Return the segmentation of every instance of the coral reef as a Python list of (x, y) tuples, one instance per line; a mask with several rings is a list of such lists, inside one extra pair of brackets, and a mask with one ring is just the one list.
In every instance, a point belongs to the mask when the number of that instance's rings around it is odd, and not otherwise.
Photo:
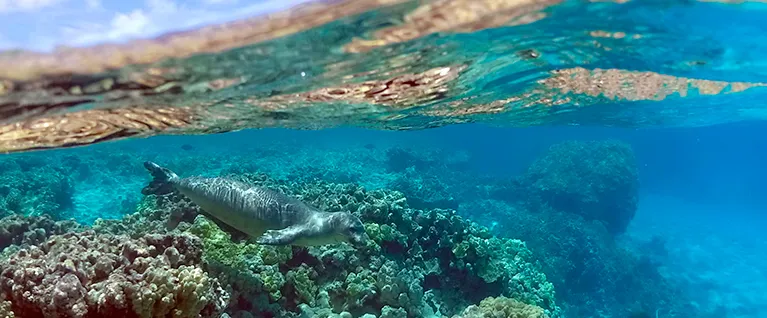
[(506, 189), (499, 189), (496, 194), (497, 198), (508, 200), (521, 197), (525, 201), (531, 201), (530, 196), (557, 210), (582, 216), (588, 220), (596, 220), (602, 222), (610, 233), (615, 234), (623, 233), (634, 216), (637, 208), (639, 184), (636, 160), (630, 146), (621, 142), (609, 140), (584, 142), (580, 141), (568, 141), (552, 146), (546, 154), (534, 162), (523, 175), (516, 180)]
[(134, 238), (138, 238), (151, 233), (165, 233), (173, 230), (180, 225), (183, 227), (182, 220), (190, 224), (200, 212), (199, 207), (193, 204), (190, 200), (175, 192), (171, 194), (163, 196), (149, 195), (144, 196), (136, 208), (136, 212), (126, 215), (121, 220), (105, 219), (97, 219), (93, 226), (93, 230), (100, 233), (119, 233), (129, 235)]
[(11, 302), (9, 301), (0, 301), (0, 317), (5, 318), (15, 318), (16, 314), (12, 311), (11, 306)]
[(0, 260), (0, 290), (6, 299), (10, 301), (13, 312), (24, 317), (166, 317), (218, 317), (228, 300), (228, 294), (220, 288), (216, 279), (211, 278), (197, 265), (200, 261), (201, 245), (199, 238), (188, 235), (148, 235), (140, 239), (130, 239), (126, 236), (98, 234), (92, 231), (53, 236), (41, 244), (21, 249), (6, 259)]
[(457, 209), (461, 200), (476, 194), (472, 192), (477, 187), (454, 185), (460, 184), (464, 185), (468, 182), (473, 184), (476, 180), (468, 178), (462, 173), (468, 166), (469, 156), (463, 152), (452, 153), (434, 150), (422, 150), (417, 152), (410, 149), (394, 147), (386, 150), (386, 166), (388, 171), (395, 174), (396, 178), (387, 185), (388, 188), (402, 192), (408, 199), (408, 205), (416, 209), (430, 209), (434, 208)]
[(459, 315), (452, 316), (454, 318), (536, 318), (548, 318), (542, 308), (520, 302), (516, 300), (504, 297), (489, 297), (481, 301), (479, 305), (473, 305), (468, 307)]
[[(275, 180), (263, 174), (245, 174), (236, 177), (255, 185), (266, 186), (296, 197), (327, 211), (350, 211), (361, 217), (371, 238), (366, 247), (356, 250), (346, 245), (314, 247), (309, 248), (262, 246), (240, 238), (233, 239), (231, 231), (225, 231), (192, 204), (175, 193), (162, 196), (146, 196), (137, 212), (119, 221), (98, 221), (95, 227), (103, 231), (123, 231), (137, 237), (154, 232), (176, 233), (183, 232), (200, 237), (202, 244), (202, 268), (228, 288), (232, 296), (227, 311), (232, 317), (266, 316), (285, 317), (298, 316), (321, 317), (374, 315), (378, 317), (411, 317), (450, 316), (487, 297), (502, 295), (540, 306), (551, 316), (558, 313), (553, 286), (532, 260), (532, 256), (523, 241), (493, 237), (488, 230), (458, 216), (455, 211), (438, 209), (424, 210), (411, 209), (402, 193), (388, 190), (367, 191), (359, 185), (318, 182), (304, 183)], [(172, 215), (184, 215), (175, 230), (162, 222)]]
[(360, 215), (364, 222), (378, 224), (381, 235), (369, 227), (369, 233), (385, 256), (405, 259), (409, 267), (424, 267), (426, 286), (433, 284), (441, 289), (455, 290), (466, 294), (463, 298), (473, 302), (493, 294), (502, 293), (521, 300), (534, 303), (550, 310), (556, 311), (553, 288), (536, 266), (527, 260), (532, 258), (529, 251), (523, 242), (517, 240), (493, 238), (488, 229), (463, 219), (453, 210), (434, 209), (430, 210), (409, 209), (406, 198), (400, 192), (385, 190), (365, 191), (362, 187), (352, 184), (315, 183), (307, 185), (291, 185), (285, 189), (295, 189), (295, 195), (327, 211), (351, 211)]
[(82, 227), (74, 221), (55, 221), (47, 215), (25, 217), (18, 214), (13, 214), (0, 219), (0, 251), (11, 245), (24, 246), (34, 245), (43, 242), (50, 236), (80, 230)]
[(638, 180), (636, 163), (631, 148), (622, 142), (609, 141), (569, 141), (552, 146), (546, 154), (534, 162), (523, 175), (509, 182), (499, 184), (486, 199), (468, 201), (461, 204), (460, 212), (488, 225), (498, 236), (511, 236), (525, 241), (555, 287), (566, 316), (592, 316), (599, 312), (620, 316), (627, 316), (636, 311), (652, 311), (654, 307), (672, 308), (678, 312), (697, 313), (693, 308), (683, 308), (685, 298), (681, 291), (659, 274), (657, 261), (647, 255), (633, 253), (619, 246), (615, 236), (624, 232), (637, 210)]
[[(104, 242), (121, 237), (119, 244), (146, 245), (147, 237), (197, 237), (199, 252), (180, 252), (195, 260), (176, 266), (166, 262), (163, 252), (170, 246), (155, 247), (161, 253), (147, 257), (162, 270), (128, 274), (136, 265), (124, 259), (114, 266), (113, 275), (138, 287), (152, 283), (162, 290), (168, 279), (206, 280), (195, 297), (204, 297), (207, 308), (226, 311), (231, 317), (448, 317), (493, 317), (497, 314), (538, 317), (534, 306), (540, 307), (543, 315), (591, 316), (598, 312), (627, 316), (629, 311), (653, 311), (652, 307), (674, 308), (681, 297), (658, 273), (653, 262), (620, 249), (614, 238), (632, 218), (636, 202), (636, 173), (631, 150), (616, 142), (571, 142), (555, 146), (522, 176), (510, 182), (491, 183), (465, 171), (469, 160), (460, 154), (419, 149), (361, 147), (355, 152), (307, 150), (295, 154), (277, 146), (242, 150), (243, 154), (201, 156), (204, 146), (185, 151), (196, 155), (168, 157), (169, 166), (183, 175), (230, 175), (252, 184), (268, 186), (328, 211), (350, 211), (361, 217), (372, 240), (365, 248), (356, 250), (344, 245), (308, 248), (259, 246), (235, 231), (204, 216), (204, 211), (176, 192), (166, 195), (144, 195), (134, 208), (135, 199), (123, 204), (135, 211), (118, 220), (97, 220), (88, 233), (72, 234), (86, 242)], [(129, 189), (139, 198), (137, 181), (127, 184), (120, 178), (146, 174), (114, 149), (106, 147), (94, 157), (65, 155), (56, 164), (5, 159), (0, 168), (13, 173), (2, 175), (32, 179), (28, 173), (57, 173), (88, 185), (110, 200)], [(31, 254), (29, 249), (45, 250), (46, 240), (62, 240), (55, 235), (87, 228), (70, 222), (54, 222), (55, 218), (14, 215), (1, 220), (0, 242), (3, 246), (18, 245), (4, 251), (0, 271)], [(116, 300), (95, 307), (87, 297), (70, 304), (71, 310), (87, 309), (90, 314), (106, 313)], [(52, 275), (64, 280), (67, 273), (56, 268), (69, 266), (51, 256)], [(379, 185), (377, 191), (355, 184), (337, 183), (357, 179)], [(41, 316), (48, 308), (34, 302), (18, 303), (12, 305), (36, 307)], [(87, 292), (98, 285), (88, 276), (80, 283)], [(112, 247), (106, 252), (114, 260), (122, 251)], [(55, 202), (53, 195), (28, 199)], [(143, 153), (140, 158), (152, 159), (164, 155)], [(463, 217), (487, 224), (489, 229), (473, 223)], [(291, 160), (275, 160), (278, 155), (289, 156)], [(51, 296), (42, 289), (38, 298)], [(218, 304), (227, 294), (230, 302)], [(677, 306), (676, 312), (693, 312)], [(215, 281), (227, 292), (218, 291)]]
[(64, 167), (51, 165), (41, 156), (23, 154), (0, 157), (0, 217), (10, 214), (35, 215), (47, 214), (56, 219), (64, 219), (72, 206), (73, 187), (71, 178)]
[(458, 201), (451, 191), (451, 187), (446, 184), (434, 175), (426, 175), (418, 173), (411, 169), (398, 174), (398, 176), (390, 185), (391, 188), (405, 193), (408, 198), (408, 202), (413, 208), (422, 209), (442, 208), (451, 209), (458, 209)]
[[(500, 201), (486, 200), (461, 206), (465, 212), (478, 215), (477, 219), (488, 223), (495, 222), (493, 233), (512, 235), (525, 241), (557, 291), (558, 300), (562, 303), (566, 316), (583, 317), (591, 315), (595, 312), (609, 312), (621, 316), (628, 316), (632, 310), (650, 310), (655, 306), (666, 308), (674, 308), (679, 312), (695, 312), (687, 308), (681, 308), (685, 302), (681, 291), (660, 275), (656, 264), (651, 263), (647, 257), (633, 254), (619, 246), (601, 221), (588, 220), (581, 216), (546, 208), (534, 210)], [(493, 211), (481, 218), (478, 211)]]

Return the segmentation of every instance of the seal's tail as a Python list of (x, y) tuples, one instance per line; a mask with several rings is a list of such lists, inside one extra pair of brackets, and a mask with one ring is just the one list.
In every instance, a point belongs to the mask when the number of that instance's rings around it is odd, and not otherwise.
[(168, 169), (160, 166), (150, 161), (144, 162), (144, 166), (152, 175), (153, 179), (147, 186), (142, 189), (142, 194), (147, 195), (151, 194), (162, 195), (167, 194), (173, 191), (172, 182), (179, 178), (175, 173)]

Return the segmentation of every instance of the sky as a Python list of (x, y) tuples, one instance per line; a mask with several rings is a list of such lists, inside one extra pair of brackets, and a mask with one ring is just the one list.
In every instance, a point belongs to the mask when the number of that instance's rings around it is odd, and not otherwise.
[(203, 25), (229, 21), (278, 10), (296, 5), (308, 0), (116, 0), (0, 0), (0, 50), (21, 49), (48, 52), (61, 45), (70, 47), (87, 46), (102, 43), (121, 43), (132, 39), (153, 37), (168, 32), (188, 29)]

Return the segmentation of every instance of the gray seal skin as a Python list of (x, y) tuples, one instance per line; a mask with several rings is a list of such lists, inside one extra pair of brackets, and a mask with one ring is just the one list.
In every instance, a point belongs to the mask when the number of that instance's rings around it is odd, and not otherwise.
[(255, 238), (257, 243), (268, 245), (283, 245), (314, 246), (347, 242), (356, 247), (362, 246), (368, 238), (361, 220), (349, 212), (325, 212), (310, 206), (299, 200), (263, 187), (251, 186), (238, 181), (224, 178), (213, 178), (195, 177), (181, 178), (173, 172), (152, 162), (146, 161), (143, 166), (153, 175), (153, 181), (141, 192), (148, 193), (168, 193), (175, 189), (198, 205), (210, 216), (241, 232)]

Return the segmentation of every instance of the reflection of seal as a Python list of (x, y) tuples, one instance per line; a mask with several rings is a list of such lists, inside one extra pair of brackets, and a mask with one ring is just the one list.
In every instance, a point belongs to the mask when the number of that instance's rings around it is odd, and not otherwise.
[(360, 219), (348, 212), (325, 212), (310, 206), (296, 199), (262, 187), (250, 186), (244, 183), (224, 178), (206, 178), (198, 177), (180, 178), (175, 173), (152, 162), (145, 162), (144, 166), (153, 176), (153, 181), (144, 189), (143, 193), (167, 193), (175, 189), (198, 205), (210, 216), (244, 233), (256, 238), (258, 243), (272, 245), (288, 245), (311, 246), (348, 242), (355, 246), (360, 246), (368, 237)]

